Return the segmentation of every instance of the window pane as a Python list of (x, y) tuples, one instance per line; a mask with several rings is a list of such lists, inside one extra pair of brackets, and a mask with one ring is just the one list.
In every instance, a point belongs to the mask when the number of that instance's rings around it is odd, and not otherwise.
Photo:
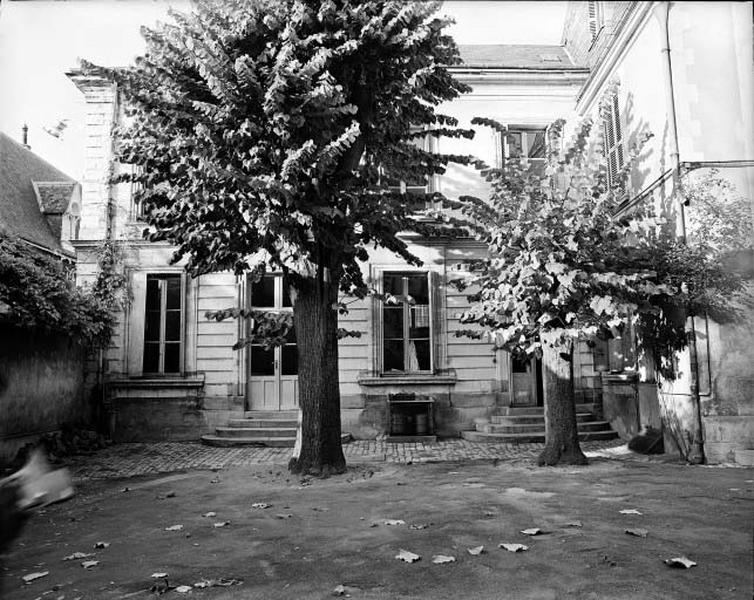
[(156, 342), (160, 340), (160, 326), (161, 316), (160, 312), (151, 310), (146, 312), (145, 319), (145, 341), (154, 341)]
[(164, 373), (180, 373), (180, 343), (166, 343), (165, 346)]
[(286, 278), (283, 278), (282, 285), (282, 295), (283, 293), (282, 302), (282, 307), (291, 307), (292, 305), (290, 297), (289, 288), (288, 283)]
[(529, 158), (545, 158), (545, 131), (531, 131), (527, 133), (528, 150), (527, 154)]
[(409, 338), (430, 338), (430, 309), (429, 305), (417, 305), (411, 307), (411, 320), (409, 326)]
[(143, 372), (146, 373), (157, 373), (159, 369), (159, 343), (145, 343), (144, 349)]
[(403, 340), (384, 340), (384, 350), (383, 367), (385, 372), (396, 371), (404, 371)]
[(429, 340), (412, 340), (409, 344), (409, 370), (414, 371), (418, 370), (423, 371), (427, 371), (431, 368)]
[(166, 282), (167, 292), (166, 307), (169, 309), (180, 309), (181, 305), (181, 281), (180, 276), (170, 276), (165, 278)]
[(252, 305), (258, 307), (272, 307), (275, 305), (274, 300), (274, 288), (275, 278), (271, 276), (265, 276), (258, 282), (252, 284)]
[(159, 279), (153, 276), (147, 276), (146, 303), (146, 310), (159, 310), (161, 305), (160, 300), (160, 288)]
[(509, 132), (506, 136), (508, 145), (508, 149), (507, 158), (518, 158), (522, 156), (522, 132)]
[(409, 301), (413, 304), (429, 304), (428, 279), (426, 274), (422, 274), (418, 275), (412, 275), (408, 277), (408, 293), (410, 297)]
[(384, 293), (399, 296), (403, 294), (403, 277), (399, 274), (393, 274), (385, 273), (383, 279), (383, 287)]
[(293, 344), (297, 343), (296, 342), (295, 328), (291, 328), (288, 332), (285, 337), (287, 343)]
[(251, 345), (251, 376), (267, 376), (274, 375), (274, 349), (264, 350), (263, 347), (256, 345)]
[(297, 346), (294, 344), (289, 344), (281, 347), (281, 375), (295, 375), (298, 373), (297, 358)]
[(393, 307), (386, 306), (383, 310), (384, 318), (384, 327), (383, 336), (386, 338), (403, 338), (403, 306)]
[(179, 310), (170, 310), (166, 312), (165, 331), (165, 341), (180, 341), (180, 325), (181, 315)]

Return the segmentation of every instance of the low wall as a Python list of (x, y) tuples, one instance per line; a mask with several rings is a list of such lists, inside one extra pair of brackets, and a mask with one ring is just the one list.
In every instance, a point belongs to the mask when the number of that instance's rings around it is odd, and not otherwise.
[(61, 335), (33, 332), (5, 324), (0, 324), (0, 459), (5, 460), (12, 458), (23, 445), (36, 439), (42, 434), (57, 430), (63, 422), (84, 426), (91, 426), (93, 419), (93, 408), (84, 383), (85, 349)]

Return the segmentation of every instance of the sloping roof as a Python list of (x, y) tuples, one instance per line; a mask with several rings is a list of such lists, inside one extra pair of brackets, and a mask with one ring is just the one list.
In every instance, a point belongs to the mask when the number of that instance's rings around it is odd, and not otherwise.
[(508, 68), (531, 69), (563, 70), (564, 69), (579, 70), (583, 68), (573, 63), (563, 46), (553, 45), (516, 45), (488, 44), (486, 45), (459, 45), (459, 52), (464, 62), (463, 66), (475, 68)]
[(20, 143), (0, 131), (0, 230), (15, 238), (20, 238), (60, 253), (64, 252), (60, 240), (54, 236), (40, 208), (32, 181), (49, 182), (62, 182), (76, 184), (74, 180), (36, 155)]
[(33, 184), (36, 190), (39, 204), (43, 213), (48, 214), (64, 214), (69, 207), (70, 201), (77, 184), (74, 182), (44, 182), (34, 181)]

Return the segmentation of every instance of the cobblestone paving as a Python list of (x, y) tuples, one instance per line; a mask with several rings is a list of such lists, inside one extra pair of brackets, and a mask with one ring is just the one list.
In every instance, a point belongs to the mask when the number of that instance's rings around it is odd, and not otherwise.
[[(216, 469), (263, 464), (286, 464), (291, 454), (291, 448), (246, 447), (230, 448), (210, 447), (197, 442), (119, 443), (88, 456), (73, 457), (69, 464), (75, 480), (121, 478), (196, 469)], [(394, 463), (489, 460), (512, 461), (534, 459), (542, 449), (542, 444), (494, 444), (470, 442), (462, 439), (449, 439), (431, 443), (388, 443), (383, 438), (374, 440), (356, 440), (343, 445), (346, 460), (350, 463), (390, 462)], [(647, 460), (647, 458), (630, 452), (622, 440), (582, 442), (581, 446), (587, 457), (625, 460)]]

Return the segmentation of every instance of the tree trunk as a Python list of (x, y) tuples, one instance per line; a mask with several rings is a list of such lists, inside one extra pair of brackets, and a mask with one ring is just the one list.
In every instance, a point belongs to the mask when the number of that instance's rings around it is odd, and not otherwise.
[(291, 472), (324, 476), (345, 471), (346, 464), (342, 449), (341, 438), (337, 327), (337, 312), (333, 307), (337, 301), (338, 282), (328, 281), (321, 269), (316, 278), (300, 278), (296, 285), (293, 311), (298, 353), (300, 420), (296, 446), (288, 467)]
[(565, 343), (553, 340), (543, 342), (544, 391), (546, 444), (538, 459), (538, 465), (555, 465), (559, 463), (572, 464), (587, 464), (588, 462), (579, 445), (574, 396), (573, 371), (573, 342)]

